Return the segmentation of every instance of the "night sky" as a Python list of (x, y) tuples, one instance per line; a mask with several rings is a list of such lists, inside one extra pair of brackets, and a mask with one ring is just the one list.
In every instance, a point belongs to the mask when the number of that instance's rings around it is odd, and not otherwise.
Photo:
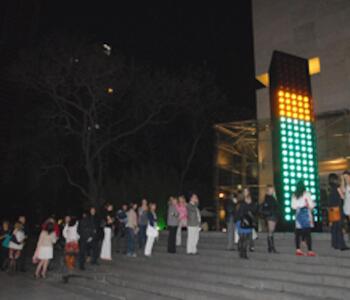
[[(226, 95), (228, 104), (219, 122), (235, 121), (255, 118), (255, 89), (253, 39), (250, 0), (232, 1), (177, 1), (173, 0), (153, 1), (81, 1), (6, 0), (0, 2), (0, 51), (3, 51), (0, 60), (0, 64), (9, 65), (16, 60), (16, 53), (37, 45), (48, 36), (57, 35), (68, 36), (72, 34), (86, 36), (95, 41), (111, 45), (114, 51), (143, 64), (173, 72), (189, 67), (204, 67), (212, 73), (222, 93)], [(65, 178), (47, 178), (48, 182), (40, 182), (38, 186), (32, 187), (29, 180), (32, 176), (30, 168), (26, 171), (21, 169), (13, 171), (12, 181), (8, 182), (4, 180), (0, 183), (14, 201), (14, 212), (25, 203), (41, 200), (60, 203), (62, 198), (66, 198), (66, 203), (78, 196), (75, 189), (67, 191)], [(19, 98), (13, 85), (6, 83), (7, 79), (3, 73), (0, 77), (0, 88), (7, 91), (0, 96), (3, 106), (1, 120), (2, 128), (8, 128), (6, 137), (1, 137), (1, 153), (11, 153), (10, 142), (16, 147), (16, 139), (20, 141), (25, 123), (25, 116), (30, 112), (32, 99), (23, 92)], [(212, 132), (207, 132), (203, 147), (208, 151), (199, 151), (191, 170), (191, 176), (201, 182), (201, 186), (208, 187), (206, 193), (208, 201), (212, 200), (213, 152), (215, 142)], [(13, 161), (19, 161), (27, 156), (24, 149), (21, 157), (12, 156)], [(0, 174), (2, 178), (7, 178), (6, 170)], [(173, 124), (173, 130), (176, 136), (177, 125)], [(8, 157), (2, 154), (1, 158), (4, 162)], [(20, 190), (17, 186), (27, 186)]]
[(239, 106), (243, 105), (247, 107), (247, 114), (242, 117), (249, 118), (255, 117), (254, 70), (252, 32), (251, 13), (251, 2), (246, 0), (232, 1), (177, 1), (173, 0), (153, 1), (89, 1), (74, 0), (76, 1), (51, 1), (42, 6), (40, 14), (38, 30), (40, 35), (56, 31), (86, 33), (97, 39), (110, 44), (124, 54), (146, 62), (173, 70), (177, 68), (189, 65), (206, 65), (215, 75), (220, 85), (232, 101), (233, 106)]

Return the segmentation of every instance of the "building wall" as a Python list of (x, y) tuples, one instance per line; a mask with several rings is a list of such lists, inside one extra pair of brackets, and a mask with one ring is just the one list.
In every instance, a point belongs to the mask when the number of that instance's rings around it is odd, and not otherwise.
[[(273, 51), (278, 50), (305, 58), (319, 57), (321, 64), (321, 72), (311, 77), (312, 92), (315, 105), (319, 168), (322, 188), (326, 185), (326, 179), (329, 172), (339, 172), (350, 167), (350, 28), (350, 0), (252, 0), (255, 61), (256, 76), (268, 72)], [(270, 110), (269, 88), (257, 89), (257, 119), (259, 126), (258, 136), (259, 162), (259, 186), (263, 187), (273, 182), (273, 159), (271, 145)], [(260, 197), (264, 193), (264, 189), (260, 188)]]
[[(350, 6), (350, 0), (252, 0), (253, 6), (253, 22), (256, 75), (268, 72), (270, 61), (274, 50), (282, 51), (305, 58), (320, 57), (321, 63), (321, 73), (312, 77), (312, 87), (316, 114), (338, 110), (349, 109), (350, 105)], [(270, 115), (269, 106), (268, 89), (257, 90), (257, 119), (268, 119)]]

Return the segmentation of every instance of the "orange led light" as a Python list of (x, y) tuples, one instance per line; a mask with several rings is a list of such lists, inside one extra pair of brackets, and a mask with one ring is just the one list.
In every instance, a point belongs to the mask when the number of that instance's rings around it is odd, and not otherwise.
[(278, 96), (282, 97), (284, 94), (284, 92), (283, 91), (279, 91), (278, 94)]
[(289, 105), (287, 105), (286, 108), (287, 111), (290, 111), (291, 110), (291, 106)]
[(298, 114), (297, 113), (293, 113), (293, 118), (298, 118)]
[(292, 99), (296, 99), (296, 95), (294, 94), (292, 94), (291, 97)]
[(302, 107), (303, 105), (302, 101), (301, 103), (300, 101), (298, 104), (298, 107)]
[(293, 112), (297, 112), (297, 108), (295, 107), (293, 107), (292, 110)]
[(304, 114), (299, 114), (299, 119), (303, 119), (301, 120), (305, 119), (305, 118)]
[(308, 109), (310, 107), (309, 103), (305, 103), (304, 106), (305, 109)]
[(305, 119), (306, 121), (310, 121), (310, 116), (306, 116)]
[(285, 116), (285, 111), (283, 110), (281, 110), (280, 113), (281, 116)]
[(302, 96), (300, 95), (299, 94), (297, 98), (299, 101), (302, 100)]
[[(304, 113), (304, 109), (302, 108), (300, 108), (299, 111), (299, 113)], [(306, 114), (306, 111), (305, 112)]]
[(305, 109), (305, 114), (310, 114), (310, 110), (309, 109)]
[(290, 104), (291, 102), (289, 98), (288, 99), (287, 98), (285, 102), (287, 103), (285, 104)]
[(285, 107), (285, 105), (284, 104), (280, 104), (279, 107), (280, 109), (284, 109)]
[(290, 97), (290, 93), (287, 92), (285, 95), (286, 98), (289, 98)]
[(284, 98), (282, 97), (280, 97), (279, 100), (280, 103), (284, 103)]
[(303, 100), (305, 101), (303, 102), (308, 102), (309, 100), (309, 98), (305, 96)]
[(287, 112), (286, 116), (287, 114), (287, 117), (291, 117), (292, 116), (291, 112)]

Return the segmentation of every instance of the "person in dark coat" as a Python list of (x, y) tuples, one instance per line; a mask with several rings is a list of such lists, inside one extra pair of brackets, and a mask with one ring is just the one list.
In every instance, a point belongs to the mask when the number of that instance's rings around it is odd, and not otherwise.
[(244, 199), (237, 204), (236, 211), (236, 225), (239, 236), (239, 246), (238, 244), (240, 258), (248, 259), (247, 252), (249, 244), (251, 246), (253, 228), (255, 227), (256, 219), (255, 221), (256, 210), (256, 206), (252, 199), (248, 188), (245, 188), (244, 195)]
[(331, 234), (332, 246), (334, 249), (338, 249), (344, 251), (350, 249), (346, 245), (344, 239), (342, 228), (343, 224), (342, 218), (343, 214), (343, 199), (341, 198), (339, 178), (337, 174), (331, 173), (328, 178), (330, 188), (329, 199), (329, 207), (336, 207), (339, 209), (341, 218), (340, 220), (331, 224)]
[(90, 207), (89, 214), (89, 222), (92, 227), (92, 239), (90, 243), (88, 245), (88, 252), (90, 253), (91, 257), (91, 264), (96, 265), (98, 264), (98, 259), (100, 252), (100, 242), (102, 239), (102, 234), (103, 236), (101, 225), (101, 221), (97, 214), (97, 211), (95, 207)]
[(277, 200), (275, 194), (275, 190), (273, 186), (268, 184), (267, 188), (265, 198), (263, 202), (260, 206), (260, 214), (264, 219), (266, 222), (266, 224), (268, 232), (267, 240), (268, 244), (268, 252), (271, 253), (277, 253), (276, 249), (275, 248), (274, 238), (274, 234), (276, 226), (278, 219), (278, 211), (279, 209)]
[(88, 249), (88, 245), (92, 242), (93, 238), (94, 228), (90, 218), (89, 217), (87, 213), (88, 212), (84, 212), (82, 218), (79, 222), (78, 227), (78, 233), (80, 237), (79, 242), (79, 266), (80, 270), (85, 270), (86, 254), (87, 256)]

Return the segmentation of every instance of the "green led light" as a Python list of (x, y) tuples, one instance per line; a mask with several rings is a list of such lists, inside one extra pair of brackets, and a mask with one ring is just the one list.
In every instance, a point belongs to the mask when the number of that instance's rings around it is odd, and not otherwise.
[(282, 149), (286, 149), (287, 148), (287, 144), (285, 143), (282, 144)]
[(282, 123), (281, 126), (282, 129), (285, 129), (286, 128), (286, 124), (284, 123)]
[(288, 158), (286, 157), (284, 157), (283, 160), (283, 162), (286, 162), (284, 163), (288, 162)]
[(284, 200), (284, 204), (287, 206), (291, 205), (290, 204), (290, 200), (286, 200), (285, 202)]
[(295, 162), (294, 158), (290, 158), (289, 161), (290, 163), (294, 163)]
[(285, 185), (284, 188), (285, 191), (289, 191), (290, 189), (289, 185)]
[(302, 178), (302, 173), (298, 172), (297, 174), (297, 178)]
[(305, 140), (301, 140), (301, 144), (304, 145), (306, 144), (306, 141)]
[(291, 208), (290, 207), (286, 207), (285, 209), (285, 213), (291, 213)]
[(286, 118), (285, 117), (281, 117), (281, 122), (285, 122), (286, 120)]
[(313, 161), (309, 161), (309, 166), (313, 166), (314, 164), (314, 162)]
[[(297, 159), (296, 162), (297, 164), (301, 164), (301, 160), (299, 159)], [(299, 154), (300, 157), (300, 154), (298, 153), (296, 154)], [(298, 155), (296, 155), (297, 156), (298, 158)]]
[(296, 180), (295, 179), (291, 179), (291, 184), (294, 185), (296, 184)]
[(288, 199), (290, 198), (290, 193), (284, 193), (284, 197)]
[(285, 177), (289, 176), (289, 172), (288, 171), (284, 171), (283, 174)]
[(294, 141), (293, 138), (288, 138), (288, 142), (291, 143), (295, 142)]
[(295, 172), (291, 172), (290, 175), (291, 177), (295, 177)]
[(283, 167), (283, 169), (287, 170), (288, 168), (289, 170), (289, 165), (288, 164), (284, 164)]
[(294, 151), (289, 151), (289, 156), (294, 156), (295, 152), (294, 154)]
[(293, 134), (292, 130), (291, 132), (290, 130), (288, 133), (288, 136), (292, 136)]
[(307, 128), (306, 131), (307, 133), (311, 133), (311, 128)]
[(291, 221), (291, 216), (289, 215), (285, 215), (285, 220), (287, 221)]
[(287, 138), (285, 137), (283, 137), (281, 138), (282, 142), (286, 142), (287, 140)]
[(289, 150), (293, 150), (293, 144), (290, 144), (288, 147)]
[(304, 132), (305, 130), (304, 126), (303, 128), (302, 126), (300, 129), (301, 132)]
[(287, 118), (287, 123), (292, 123), (292, 119), (291, 118)]
[(289, 179), (287, 178), (285, 178), (283, 182), (286, 184), (288, 184), (289, 183)]
[(286, 130), (281, 130), (281, 135), (286, 135)]

